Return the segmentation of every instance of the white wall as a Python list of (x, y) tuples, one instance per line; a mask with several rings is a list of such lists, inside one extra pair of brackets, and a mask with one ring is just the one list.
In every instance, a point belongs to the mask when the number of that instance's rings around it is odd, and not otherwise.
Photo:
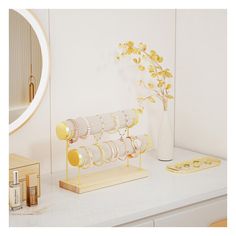
[[(52, 102), (52, 144), (53, 170), (62, 169), (66, 160), (64, 156), (65, 146), (55, 135), (55, 128), (57, 123), (70, 117), (90, 115), (94, 115), (98, 113), (111, 112), (123, 109), (136, 107), (137, 104), (135, 100), (136, 96), (134, 87), (140, 72), (133, 68), (133, 64), (129, 61), (118, 63), (114, 60), (118, 50), (118, 44), (123, 41), (132, 40), (136, 42), (145, 42), (152, 48), (156, 49), (166, 60), (165, 64), (172, 70), (174, 70), (174, 50), (175, 40), (174, 36), (175, 30), (175, 10), (110, 10), (51, 10), (50, 15), (52, 66), (52, 92), (51, 96)], [(158, 129), (159, 116), (155, 117), (155, 121), (149, 129), (147, 124), (148, 116), (143, 118), (137, 131), (137, 127), (134, 132), (141, 133), (154, 131)], [(151, 112), (158, 113), (157, 109)], [(172, 105), (172, 118), (174, 109)], [(149, 26), (153, 24), (154, 28)], [(134, 76), (134, 80), (130, 79)]]
[[(135, 79), (141, 76), (131, 65), (129, 61), (118, 63), (114, 60), (118, 43), (127, 40), (142, 41), (147, 43), (151, 48), (155, 48), (165, 59), (165, 65), (173, 71), (177, 70), (176, 100), (170, 105), (170, 115), (175, 136), (176, 145), (192, 149), (201, 152), (212, 153), (219, 156), (225, 156), (226, 148), (226, 126), (225, 81), (226, 77), (225, 72), (226, 61), (224, 57), (219, 58), (219, 62), (214, 61), (212, 56), (215, 52), (212, 47), (217, 46), (222, 56), (225, 47), (222, 38), (213, 38), (225, 33), (225, 28), (220, 19), (225, 20), (225, 15), (222, 11), (210, 12), (199, 11), (192, 14), (192, 11), (177, 11), (177, 22), (175, 22), (175, 10), (123, 10), (119, 11), (73, 10), (50, 10), (48, 16), (48, 10), (37, 10), (36, 12), (42, 23), (44, 28), (48, 33), (48, 25), (50, 25), (51, 67), (51, 84), (38, 110), (27, 124), (10, 136), (10, 151), (36, 159), (41, 161), (42, 171), (43, 173), (64, 168), (65, 156), (65, 147), (63, 142), (58, 140), (55, 134), (55, 128), (57, 123), (70, 117), (82, 116), (128, 108), (136, 106), (135, 98), (136, 94)], [(155, 106), (148, 106), (147, 112), (141, 119), (140, 125), (134, 129), (134, 133), (150, 132), (155, 140), (160, 120), (160, 103)], [(219, 72), (211, 72), (213, 76), (208, 74), (208, 68), (212, 68), (217, 63), (224, 65)], [(200, 74), (196, 58), (200, 57), (200, 48), (203, 55)], [(215, 83), (214, 88), (209, 89), (209, 84), (212, 79)], [(175, 23), (177, 23), (177, 40), (175, 43)], [(196, 42), (204, 42), (205, 47), (201, 48)], [(219, 87), (222, 87), (221, 94), (215, 95)], [(216, 23), (220, 34), (218, 35), (214, 28)], [(199, 114), (209, 117), (203, 121)], [(204, 81), (207, 86), (201, 86), (199, 81)], [(201, 92), (196, 92), (193, 86), (197, 89), (201, 88)], [(207, 97), (207, 101), (202, 102), (202, 97)], [(222, 96), (224, 100), (220, 99), (216, 96)], [(175, 59), (175, 49), (178, 53)], [(175, 69), (175, 60), (177, 60), (177, 66)], [(199, 75), (197, 81), (195, 74)], [(174, 123), (174, 110), (176, 118)], [(214, 143), (210, 138), (214, 137)]]
[(226, 108), (227, 110), (226, 80), (227, 76), (226, 37), (226, 10), (177, 10), (176, 30), (177, 34), (176, 41), (176, 82), (175, 121), (175, 144), (182, 147), (226, 158), (227, 147), (226, 143), (227, 137)]

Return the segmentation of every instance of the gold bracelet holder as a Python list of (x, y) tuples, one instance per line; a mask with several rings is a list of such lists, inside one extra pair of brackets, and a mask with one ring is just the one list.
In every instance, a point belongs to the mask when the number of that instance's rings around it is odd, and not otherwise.
[[(114, 113), (110, 113), (88, 117), (84, 118), (80, 117), (76, 119), (69, 119), (58, 124), (56, 128), (56, 132), (59, 139), (66, 141), (66, 175), (65, 179), (59, 181), (59, 187), (78, 193), (82, 193), (138, 179), (143, 178), (148, 176), (147, 171), (142, 168), (142, 154), (152, 148), (152, 142), (149, 135), (132, 136), (128, 133), (130, 128), (138, 124), (139, 114), (137, 110), (133, 109), (131, 110), (119, 111)], [(117, 167), (114, 167), (97, 172), (92, 172), (81, 174), (81, 170), (90, 168), (94, 166), (97, 167), (103, 166), (106, 164), (112, 163), (118, 160), (124, 161), (125, 164)], [(93, 144), (84, 146), (72, 147), (71, 144), (88, 137), (93, 135), (95, 140)], [(120, 138), (116, 140), (101, 141), (102, 136), (105, 132), (112, 133), (119, 133)], [(68, 170), (69, 165), (77, 168), (78, 172), (77, 177), (69, 178)], [(130, 164), (130, 160), (136, 157), (138, 161), (138, 165), (134, 166)]]

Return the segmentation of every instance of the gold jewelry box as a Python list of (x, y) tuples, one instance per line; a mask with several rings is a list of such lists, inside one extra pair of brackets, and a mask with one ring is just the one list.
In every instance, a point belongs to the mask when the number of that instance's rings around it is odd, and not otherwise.
[(15, 170), (19, 171), (19, 181), (21, 186), (22, 200), (23, 201), (27, 200), (26, 199), (26, 194), (27, 190), (26, 185), (26, 175), (34, 173), (37, 174), (37, 179), (38, 185), (37, 183), (38, 193), (38, 197), (40, 197), (41, 188), (40, 187), (40, 163), (37, 161), (27, 158), (14, 154), (10, 154), (9, 157), (9, 185), (13, 183), (13, 171)]

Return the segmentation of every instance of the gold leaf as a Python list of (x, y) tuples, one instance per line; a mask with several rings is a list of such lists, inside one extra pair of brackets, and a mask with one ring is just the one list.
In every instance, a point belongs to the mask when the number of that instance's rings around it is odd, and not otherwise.
[(158, 60), (159, 63), (162, 63), (163, 61), (163, 57), (159, 57)]
[(167, 90), (171, 88), (171, 84), (167, 84), (166, 87)]
[(170, 78), (174, 76), (170, 73), (169, 69), (167, 69), (163, 71), (165, 76), (168, 78)]
[(164, 82), (162, 81), (158, 81), (158, 85), (156, 85), (160, 88), (163, 86)]
[(155, 85), (154, 87), (154, 83), (150, 82), (149, 84), (148, 82), (148, 88), (150, 89), (154, 89)]
[(154, 98), (152, 97), (154, 96), (151, 96), (147, 97), (147, 98), (149, 102), (154, 103), (156, 102)]
[(144, 110), (143, 108), (138, 108), (137, 110), (139, 114), (142, 114)]
[(132, 54), (133, 50), (133, 48), (129, 47), (127, 50), (127, 53), (128, 55)]
[(127, 44), (128, 47), (133, 47), (134, 45), (135, 44), (131, 41), (128, 41)]
[(165, 97), (167, 97), (169, 99), (173, 99), (174, 97), (172, 95), (166, 94)]
[(139, 65), (138, 68), (140, 71), (144, 71), (145, 69), (146, 68), (142, 65)]
[(152, 73), (151, 76), (153, 78), (157, 77), (157, 74), (156, 73)]
[(157, 54), (156, 51), (152, 50), (151, 49), (150, 54), (152, 56)]
[(150, 73), (152, 73), (156, 70), (155, 69), (153, 65), (150, 65), (148, 70), (149, 70)]
[(139, 48), (143, 51), (144, 51), (148, 48), (147, 47), (145, 44), (141, 43), (139, 43)]
[(133, 58), (134, 63), (139, 64), (141, 62), (141, 58), (136, 59), (138, 58)]

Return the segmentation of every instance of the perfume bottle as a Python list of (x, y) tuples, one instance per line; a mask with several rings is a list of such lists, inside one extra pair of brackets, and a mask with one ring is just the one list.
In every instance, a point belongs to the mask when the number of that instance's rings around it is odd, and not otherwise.
[(9, 200), (10, 210), (17, 210), (22, 208), (21, 193), (21, 189), (19, 181), (19, 172), (17, 171), (13, 171), (13, 184), (10, 185), (9, 190)]
[(38, 204), (38, 200), (37, 185), (38, 181), (37, 178), (37, 174), (28, 174), (30, 175), (26, 175), (27, 194), (26, 200), (27, 202), (27, 206), (33, 206)]

